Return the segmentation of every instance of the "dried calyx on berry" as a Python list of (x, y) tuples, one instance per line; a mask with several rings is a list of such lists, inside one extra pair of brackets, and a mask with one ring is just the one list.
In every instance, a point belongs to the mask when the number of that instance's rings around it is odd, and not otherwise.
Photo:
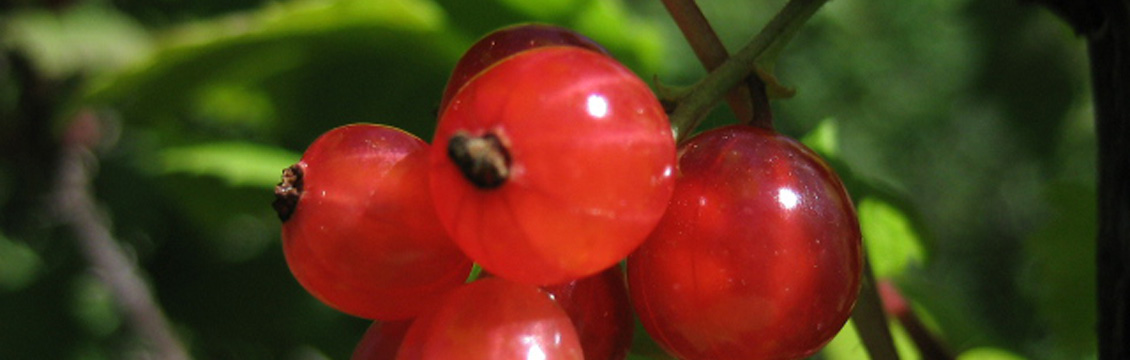
[(298, 163), (287, 168), (283, 169), (280, 183), (275, 188), (275, 199), (272, 205), (281, 221), (286, 222), (294, 212), (303, 190), (303, 172), (302, 168)]
[(474, 136), (464, 132), (456, 132), (448, 143), (448, 156), (457, 166), (466, 178), (477, 187), (483, 189), (491, 189), (496, 188), (504, 184), (509, 176), (510, 158), (502, 139), (492, 133), (488, 133), (481, 136)]

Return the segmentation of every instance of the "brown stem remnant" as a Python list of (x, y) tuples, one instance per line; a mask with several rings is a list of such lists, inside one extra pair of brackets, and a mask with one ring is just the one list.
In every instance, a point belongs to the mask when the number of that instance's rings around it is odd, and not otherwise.
[(281, 181), (275, 188), (275, 200), (272, 205), (281, 221), (286, 222), (291, 216), (295, 210), (302, 193), (304, 186), (303, 178), (304, 174), (302, 164), (295, 164), (283, 170)]
[(487, 133), (481, 136), (474, 136), (464, 132), (457, 132), (450, 140), (448, 144), (448, 156), (456, 165), (467, 179), (480, 189), (492, 189), (502, 186), (506, 181), (509, 175), (510, 157), (503, 140), (493, 133)]

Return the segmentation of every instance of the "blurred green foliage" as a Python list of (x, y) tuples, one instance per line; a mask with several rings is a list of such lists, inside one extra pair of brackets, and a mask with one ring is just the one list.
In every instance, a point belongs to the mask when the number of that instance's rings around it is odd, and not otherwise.
[[(289, 274), (278, 245), (279, 225), (269, 205), (279, 173), (321, 132), (351, 122), (394, 124), (429, 140), (439, 95), (455, 61), (474, 40), (501, 25), (535, 21), (567, 25), (597, 40), (645, 79), (688, 86), (704, 73), (659, 2), (639, 0), (378, 0), (196, 1), (92, 0), (0, 3), (0, 249), (0, 359), (108, 359), (128, 357), (142, 346), (98, 276), (91, 272), (69, 229), (59, 224), (50, 201), (60, 140), (75, 117), (92, 113), (100, 123), (94, 193), (113, 222), (111, 230), (141, 268), (176, 329), (196, 357), (212, 359), (346, 358), (368, 324), (328, 309), (304, 292)], [(795, 98), (774, 102), (777, 129), (807, 142), (836, 166), (856, 201), (868, 250), (878, 275), (900, 285), (921, 315), (957, 353), (968, 359), (1081, 358), (1094, 356), (1095, 149), (1083, 43), (1047, 11), (1009, 1), (839, 1), (829, 2), (783, 51), (774, 68), (782, 82), (799, 90)], [(783, 4), (783, 0), (699, 1), (726, 45), (736, 51)], [(822, 357), (857, 358), (863, 351), (850, 324)], [(704, 127), (734, 122), (727, 109), (719, 107)], [(913, 349), (895, 326), (901, 352), (914, 359)], [(636, 358), (655, 350), (643, 342)]]

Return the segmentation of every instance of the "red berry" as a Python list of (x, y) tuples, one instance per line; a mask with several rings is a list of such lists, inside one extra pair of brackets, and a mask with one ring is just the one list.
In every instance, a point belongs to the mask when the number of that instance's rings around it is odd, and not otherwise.
[(496, 30), (480, 39), (465, 52), (455, 67), (445, 89), (440, 105), (441, 113), (458, 90), (468, 81), (488, 67), (505, 58), (523, 51), (539, 47), (559, 45), (573, 46), (594, 51), (603, 54), (607, 54), (606, 50), (594, 41), (570, 29), (552, 25), (542, 24), (520, 24), (506, 27)]
[(414, 321), (403, 341), (397, 359), (405, 360), (428, 359), (583, 359), (583, 354), (574, 328), (565, 312), (542, 290), (534, 286), (515, 283), (499, 278), (486, 278), (465, 285), (448, 294), (434, 310), (424, 313)]
[(861, 268), (860, 230), (853, 206), (837, 175), (816, 155), (796, 141), (771, 131), (747, 126), (731, 126), (702, 133), (680, 148), (681, 176), (665, 217), (645, 244), (628, 259), (628, 275), (633, 304), (646, 330), (668, 351), (683, 359), (801, 358), (815, 353), (839, 331), (850, 315), (859, 291)]
[(626, 358), (633, 338), (634, 324), (633, 314), (625, 282), (624, 274), (620, 266), (616, 265), (598, 274), (566, 283), (543, 287), (569, 316), (579, 336), (585, 359), (596, 359), (613, 360)]
[(659, 220), (674, 186), (675, 146), (664, 110), (646, 84), (612, 58), (579, 48), (554, 46), (525, 51), (501, 61), (471, 80), (457, 93), (438, 124), (432, 151), (431, 185), (439, 218), (459, 246), (476, 262), (495, 275), (519, 282), (538, 285), (560, 283), (597, 273), (619, 262), (639, 245)]
[(356, 124), (333, 129), (314, 141), (297, 164), (285, 170), (284, 181), (276, 190), (276, 207), (284, 221), (282, 231), (283, 247), (287, 262), (296, 279), (313, 295), (327, 304), (345, 313), (371, 319), (392, 320), (409, 318), (436, 300), (445, 292), (463, 283), (470, 270), (470, 262), (447, 236), (435, 215), (427, 184), (428, 158), (427, 144), (410, 134), (387, 126)]
[(365, 332), (350, 358), (352, 360), (391, 360), (395, 359), (401, 344), (408, 329), (412, 323), (412, 320), (402, 320), (400, 321), (375, 321)]

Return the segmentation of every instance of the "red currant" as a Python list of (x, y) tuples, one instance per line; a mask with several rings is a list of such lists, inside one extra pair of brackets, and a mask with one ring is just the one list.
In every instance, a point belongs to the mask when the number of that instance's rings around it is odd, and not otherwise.
[(633, 338), (634, 324), (633, 314), (627, 292), (624, 275), (621, 266), (616, 265), (596, 275), (561, 284), (543, 287), (569, 316), (579, 336), (585, 359), (602, 359), (613, 360), (626, 358)]
[(597, 273), (617, 263), (641, 243), (660, 218), (674, 186), (675, 146), (664, 110), (646, 84), (612, 58), (580, 48), (553, 46), (528, 50), (500, 61), (470, 81), (457, 93), (438, 123), (432, 150), (431, 186), (439, 218), (459, 246), (485, 269), (498, 276), (523, 283), (541, 285), (559, 283)]
[(815, 353), (835, 335), (849, 317), (859, 290), (861, 271), (860, 229), (852, 204), (839, 178), (819, 157), (798, 142), (771, 131), (748, 126), (731, 126), (701, 133), (680, 148), (681, 175), (666, 215), (649, 239), (628, 260), (629, 287), (635, 309), (648, 332), (670, 352), (683, 359), (801, 358)]
[(515, 283), (499, 278), (492, 277), (469, 283), (449, 293), (433, 311), (426, 312), (414, 321), (405, 337), (397, 358), (403, 360), (432, 359), (583, 359), (583, 354), (575, 330), (566, 313), (542, 290), (534, 286)]
[(440, 105), (441, 113), (458, 90), (470, 79), (488, 67), (505, 58), (523, 51), (544, 46), (562, 45), (573, 46), (590, 50), (607, 55), (606, 50), (594, 41), (570, 29), (552, 25), (542, 24), (520, 24), (506, 27), (496, 30), (479, 40), (466, 51), (455, 67), (445, 89)]
[(351, 360), (391, 360), (395, 359), (403, 339), (413, 320), (401, 320), (399, 321), (375, 321), (366, 331), (351, 356)]
[(438, 299), (445, 292), (463, 283), (470, 270), (470, 262), (459, 250), (442, 229), (435, 214), (427, 184), (428, 145), (411, 134), (387, 126), (356, 124), (333, 129), (314, 141), (298, 163), (284, 171), (284, 181), (276, 190), (276, 208), (284, 221), (282, 229), (283, 247), (287, 262), (296, 279), (313, 295), (327, 304), (348, 314), (371, 319), (392, 320), (408, 318)]

